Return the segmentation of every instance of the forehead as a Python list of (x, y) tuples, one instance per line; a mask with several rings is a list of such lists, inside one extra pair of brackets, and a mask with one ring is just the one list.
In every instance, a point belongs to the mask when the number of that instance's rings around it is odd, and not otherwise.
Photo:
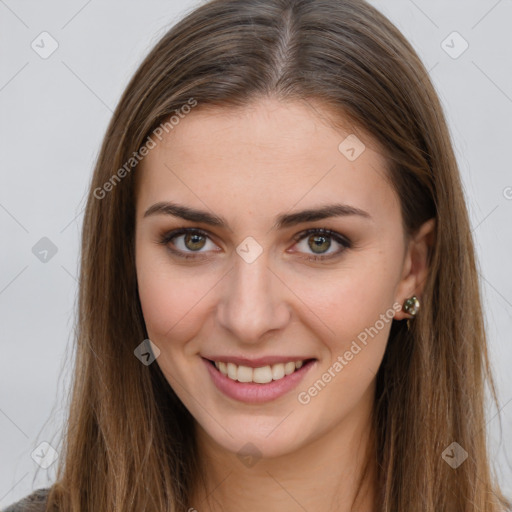
[(155, 202), (180, 199), (198, 207), (206, 204), (226, 216), (236, 216), (239, 211), (249, 209), (254, 212), (279, 213), (299, 203), (302, 208), (327, 202), (346, 202), (367, 210), (395, 207), (397, 200), (394, 191), (386, 178), (386, 162), (374, 140), (359, 130), (356, 135), (346, 122), (343, 127), (333, 126), (326, 111), (320, 105), (309, 102), (282, 102), (268, 99), (256, 102), (242, 108), (204, 108), (200, 105), (182, 118), (169, 132), (164, 134), (138, 167), (137, 209), (146, 208)]

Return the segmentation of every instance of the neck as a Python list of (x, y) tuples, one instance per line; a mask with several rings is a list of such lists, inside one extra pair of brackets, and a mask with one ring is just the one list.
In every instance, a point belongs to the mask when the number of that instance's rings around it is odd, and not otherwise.
[(293, 452), (271, 458), (261, 458), (248, 467), (241, 462), (236, 454), (226, 450), (216, 442), (196, 423), (198, 449), (206, 486), (199, 482), (192, 494), (191, 511), (208, 512), (233, 512), (241, 510), (248, 512), (274, 512), (286, 510), (305, 510), (312, 512), (331, 510), (338, 512), (371, 512), (376, 510), (375, 501), (377, 491), (375, 445), (374, 432), (369, 414), (365, 417), (360, 416), (356, 421), (352, 418), (337, 425), (328, 432)]

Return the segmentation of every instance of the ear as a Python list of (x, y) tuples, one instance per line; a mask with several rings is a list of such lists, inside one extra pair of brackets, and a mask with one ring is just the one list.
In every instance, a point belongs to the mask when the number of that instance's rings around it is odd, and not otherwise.
[[(431, 218), (423, 224), (409, 241), (403, 264), (401, 280), (398, 284), (395, 295), (395, 300), (403, 307), (404, 301), (409, 298), (415, 295), (421, 302), (421, 298), (425, 282), (428, 275), (429, 255), (435, 239), (435, 218)], [(408, 319), (413, 317), (402, 310), (397, 311), (394, 318), (398, 320)]]

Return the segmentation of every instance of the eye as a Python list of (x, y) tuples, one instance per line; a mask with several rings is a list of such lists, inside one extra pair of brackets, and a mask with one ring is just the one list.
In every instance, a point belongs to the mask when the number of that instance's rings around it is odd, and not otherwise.
[[(295, 240), (300, 242), (297, 246), (303, 245), (301, 252), (305, 252), (312, 251), (313, 255), (304, 258), (310, 260), (326, 260), (338, 256), (347, 249), (352, 247), (351, 241), (347, 238), (340, 234), (330, 230), (322, 228), (313, 228), (296, 236)], [(336, 245), (342, 247), (337, 249), (332, 243), (333, 239)], [(328, 251), (333, 248), (335, 249), (329, 253)]]
[[(206, 247), (206, 250), (210, 250), (215, 249), (216, 245), (210, 240), (210, 236), (205, 232), (196, 228), (181, 228), (164, 234), (158, 242), (167, 246), (172, 253), (180, 257), (187, 259), (198, 258), (194, 253), (198, 253), (207, 252), (200, 250)], [(208, 242), (210, 243), (212, 247), (208, 247)], [(175, 249), (170, 246), (171, 243), (175, 248)]]
[[(305, 252), (312, 251), (313, 255), (308, 256), (303, 259), (316, 261), (330, 259), (338, 256), (347, 249), (352, 247), (352, 243), (349, 239), (338, 233), (324, 228), (314, 228), (295, 235), (294, 240), (303, 246), (299, 252)], [(178, 257), (186, 259), (197, 259), (199, 255), (210, 250), (214, 250), (217, 246), (212, 242), (208, 233), (196, 228), (180, 228), (164, 234), (159, 238), (159, 243), (168, 247), (169, 250)], [(340, 247), (337, 250), (332, 241)]]

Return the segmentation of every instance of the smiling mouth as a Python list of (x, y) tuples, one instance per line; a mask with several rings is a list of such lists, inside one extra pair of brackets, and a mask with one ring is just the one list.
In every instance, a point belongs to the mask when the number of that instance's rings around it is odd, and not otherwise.
[(266, 384), (271, 382), (280, 380), (294, 373), (301, 368), (316, 360), (317, 359), (306, 359), (293, 362), (281, 363), (254, 368), (249, 367), (232, 363), (227, 363), (220, 361), (216, 361), (208, 360), (211, 365), (220, 373), (231, 380), (243, 383), (249, 383)]

